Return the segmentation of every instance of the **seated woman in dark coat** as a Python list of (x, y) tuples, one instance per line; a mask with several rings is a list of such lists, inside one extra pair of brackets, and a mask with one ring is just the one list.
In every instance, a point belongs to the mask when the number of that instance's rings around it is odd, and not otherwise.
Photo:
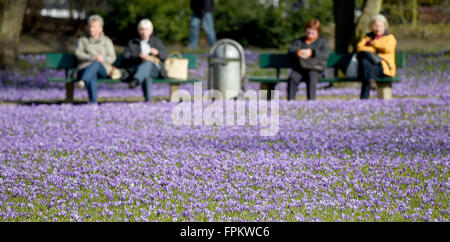
[[(305, 36), (294, 41), (288, 52), (292, 58), (294, 65), (291, 71), (291, 74), (288, 80), (288, 100), (294, 100), (295, 98), (298, 85), (301, 81), (305, 81), (307, 86), (307, 96), (308, 100), (315, 100), (316, 94), (317, 81), (322, 75), (325, 68), (326, 62), (329, 56), (330, 52), (329, 44), (327, 39), (319, 36), (320, 32), (320, 21), (316, 19), (311, 19), (306, 25), (306, 36)], [(311, 62), (320, 63), (321, 68), (310, 68), (302, 65), (301, 62)]]
[(152, 35), (153, 31), (153, 26), (150, 20), (144, 18), (138, 25), (139, 38), (135, 38), (130, 40), (123, 55), (122, 66), (125, 70), (122, 74), (124, 80), (130, 83), (130, 88), (133, 88), (139, 85), (142, 85), (144, 96), (146, 101), (151, 101), (151, 89), (152, 79), (160, 77), (167, 78), (167, 74), (164, 68), (164, 62), (168, 57), (168, 52), (164, 45), (160, 39)]

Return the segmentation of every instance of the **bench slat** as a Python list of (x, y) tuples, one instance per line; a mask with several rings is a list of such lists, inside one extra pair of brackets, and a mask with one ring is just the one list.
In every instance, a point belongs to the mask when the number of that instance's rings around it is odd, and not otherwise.
[[(76, 69), (77, 67), (78, 62), (75, 55), (74, 54), (58, 53), (50, 53), (46, 54), (46, 68), (51, 69)], [(197, 56), (193, 54), (182, 54), (182, 57), (188, 59), (189, 61), (188, 65), (188, 69), (197, 69), (198, 66), (197, 61)], [(122, 59), (123, 59), (123, 55), (119, 54), (116, 59), (114, 66), (119, 67), (120, 67)]]
[(259, 66), (262, 68), (289, 68), (291, 67), (291, 63), (289, 58), (287, 54), (261, 54), (260, 57), (260, 61)]
[[(319, 82), (325, 82), (329, 83), (342, 82), (362, 82), (357, 79), (353, 78), (322, 78), (317, 81)], [(385, 78), (377, 78), (376, 81), (379, 82), (401, 82), (401, 79), (398, 77), (390, 78), (392, 77), (387, 77)]]
[(271, 78), (272, 77), (250, 77), (249, 80), (250, 82), (254, 82), (269, 83), (275, 83), (287, 81), (287, 79), (280, 78), (280, 79), (275, 77)]
[(327, 68), (334, 68), (341, 60), (344, 56), (344, 54), (335, 53), (331, 53), (327, 61)]
[(66, 78), (62, 77), (60, 78), (56, 77), (54, 78), (50, 78), (46, 79), (50, 82), (53, 82), (68, 83), (72, 82), (74, 80), (71, 78)]
[(168, 79), (153, 79), (153, 83), (160, 83), (175, 84), (179, 84), (192, 83), (199, 82), (199, 80), (193, 79), (184, 80)]
[(75, 55), (71, 54), (59, 53), (50, 53), (46, 54), (46, 68), (53, 69), (69, 69), (76, 68), (77, 62)]
[(396, 67), (399, 68), (404, 68), (406, 65), (406, 53), (401, 51), (397, 51), (396, 54)]
[[(193, 79), (189, 79), (184, 81), (173, 79), (155, 79), (154, 78), (153, 83), (160, 83), (173, 84), (177, 84), (192, 83), (199, 82), (199, 80)], [(60, 78), (49, 78), (48, 81), (50, 82), (69, 83), (75, 81), (75, 80), (71, 78), (66, 78), (62, 77)], [(98, 78), (98, 83), (110, 83), (112, 84), (117, 83), (121, 83), (121, 80), (107, 79), (100, 78), (99, 80)]]

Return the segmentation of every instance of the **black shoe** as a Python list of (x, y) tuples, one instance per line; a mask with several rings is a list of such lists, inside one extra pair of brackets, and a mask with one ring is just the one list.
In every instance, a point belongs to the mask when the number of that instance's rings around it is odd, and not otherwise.
[(121, 74), (121, 80), (125, 80), (124, 81), (129, 79), (130, 76), (127, 70), (125, 69), (119, 69)]
[(129, 84), (129, 88), (132, 89), (133, 89), (139, 85), (139, 81), (137, 79), (133, 79)]

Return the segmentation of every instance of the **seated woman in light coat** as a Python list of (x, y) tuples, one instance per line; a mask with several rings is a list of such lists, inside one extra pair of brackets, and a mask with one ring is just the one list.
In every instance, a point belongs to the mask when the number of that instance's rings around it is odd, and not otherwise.
[(89, 36), (80, 38), (76, 49), (75, 54), (79, 62), (78, 69), (78, 77), (77, 87), (82, 88), (87, 87), (90, 103), (97, 103), (97, 78), (106, 78), (114, 75), (116, 69), (114, 69), (113, 64), (116, 59), (116, 54), (111, 39), (104, 35), (103, 30), (104, 22), (101, 16), (97, 15), (89, 16), (88, 22), (89, 26)]
[[(371, 29), (372, 32), (360, 40), (360, 41), (357, 45), (357, 55), (359, 63), (359, 70), (358, 74), (359, 78), (362, 82), (361, 99), (370, 99), (370, 89), (376, 89), (377, 87), (376, 79), (384, 77), (395, 77), (396, 71), (395, 55), (397, 42), (394, 36), (388, 32), (388, 23), (386, 19), (383, 15), (375, 15), (370, 23)], [(391, 97), (387, 97), (388, 100)], [(386, 85), (391, 85), (390, 83)]]
[(147, 19), (142, 19), (138, 25), (138, 32), (139, 36), (129, 41), (123, 56), (122, 65), (125, 69), (122, 76), (125, 81), (130, 83), (130, 88), (133, 88), (141, 84), (146, 102), (147, 101), (151, 101), (151, 88), (152, 80), (159, 77), (168, 78), (164, 66), (164, 62), (168, 57), (168, 51), (160, 39), (153, 35), (153, 25), (151, 21)]

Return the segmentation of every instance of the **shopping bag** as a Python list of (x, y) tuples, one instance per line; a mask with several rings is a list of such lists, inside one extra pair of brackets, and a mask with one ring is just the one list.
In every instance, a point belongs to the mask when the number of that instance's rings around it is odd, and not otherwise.
[(164, 62), (164, 66), (167, 73), (168, 77), (172, 79), (183, 80), (187, 80), (188, 76), (188, 66), (189, 60), (185, 58), (182, 58), (182, 54), (178, 52), (174, 52), (170, 54), (168, 59)]
[(346, 72), (346, 76), (349, 78), (357, 78), (358, 76), (358, 60), (355, 53), (353, 55), (347, 67)]

